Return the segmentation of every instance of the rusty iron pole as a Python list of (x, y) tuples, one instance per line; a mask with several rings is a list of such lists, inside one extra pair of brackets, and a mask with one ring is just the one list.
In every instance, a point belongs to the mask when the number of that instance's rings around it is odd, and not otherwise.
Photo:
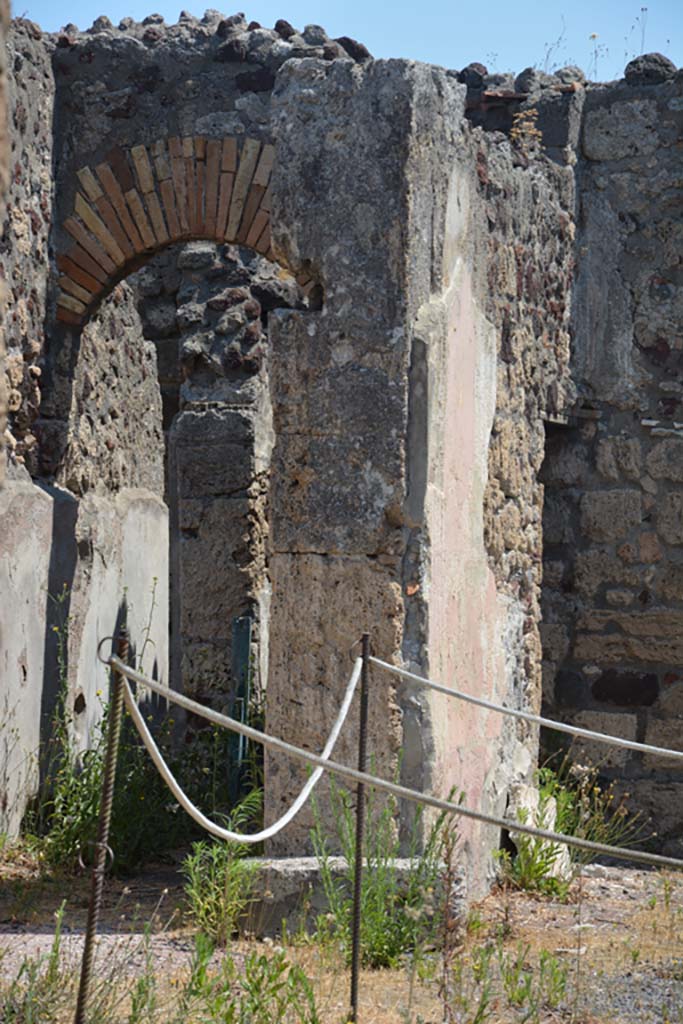
[[(351, 983), (349, 1022), (356, 1022), (358, 1010), (358, 986), (361, 954), (360, 945), (363, 857), (364, 820), (365, 814), (364, 784), (359, 782), (357, 786), (356, 807), (356, 823), (352, 939)], [(370, 634), (364, 633), (362, 637), (362, 667), (360, 697), (360, 710), (358, 760), (358, 771), (366, 772), (367, 752), (367, 737), (370, 655)]]
[[(85, 1024), (88, 996), (94, 961), (95, 943), (101, 907), (107, 855), (110, 850), (108, 842), (114, 792), (114, 787), (122, 717), (124, 684), (125, 678), (121, 673), (114, 671), (109, 712), (107, 743), (94, 862), (92, 871), (91, 890), (75, 1019), (75, 1024)], [(127, 665), (129, 658), (129, 637), (127, 629), (124, 625), (119, 632), (116, 649), (117, 657)]]

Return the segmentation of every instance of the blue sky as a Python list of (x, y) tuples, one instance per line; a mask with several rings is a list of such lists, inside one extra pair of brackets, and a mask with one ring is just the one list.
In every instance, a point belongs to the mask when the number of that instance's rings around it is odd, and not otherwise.
[[(269, 27), (282, 16), (299, 29), (310, 23), (321, 24), (331, 36), (350, 35), (365, 43), (376, 57), (406, 57), (457, 69), (477, 59), (493, 70), (520, 70), (530, 65), (548, 69), (574, 62), (599, 81), (620, 77), (626, 61), (639, 52), (661, 51), (679, 66), (683, 65), (683, 0), (651, 0), (647, 5), (629, 0), (564, 0), (560, 3), (525, 0), (410, 0), (344, 0), (240, 0), (247, 18)], [(101, 14), (107, 14), (115, 24), (127, 14), (140, 20), (149, 13), (161, 13), (168, 23), (176, 22), (184, 0), (72, 0), (57, 4), (48, 0), (16, 0), (13, 14), (27, 16), (51, 32), (71, 20), (84, 30)], [(185, 8), (201, 18), (205, 8), (190, 0), (185, 0)]]

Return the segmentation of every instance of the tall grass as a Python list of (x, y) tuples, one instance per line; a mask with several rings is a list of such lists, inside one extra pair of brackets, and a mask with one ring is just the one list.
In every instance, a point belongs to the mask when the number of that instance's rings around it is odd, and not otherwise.
[[(374, 791), (369, 790), (367, 811), (368, 821), (362, 853), (364, 864), (361, 893), (361, 962), (368, 967), (396, 967), (404, 956), (433, 940), (436, 932), (436, 891), (440, 878), (445, 816), (441, 814), (429, 830), (424, 847), (420, 848), (422, 812), (419, 808), (413, 824), (403, 870), (397, 864), (401, 851), (396, 826), (396, 803), (391, 799), (378, 806)], [(318, 935), (335, 938), (348, 962), (351, 955), (352, 896), (356, 854), (355, 842), (355, 817), (351, 794), (330, 781), (330, 795), (336, 830), (336, 843), (340, 848), (348, 866), (341, 880), (334, 876), (331, 866), (330, 842), (323, 829), (318, 809), (314, 802), (315, 826), (311, 834), (330, 913), (318, 919)]]

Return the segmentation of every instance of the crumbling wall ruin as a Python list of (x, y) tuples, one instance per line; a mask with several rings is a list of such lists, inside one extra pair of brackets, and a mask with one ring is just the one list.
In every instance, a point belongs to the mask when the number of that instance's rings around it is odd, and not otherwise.
[[(590, 90), (586, 98), (577, 161), (577, 275), (573, 301), (573, 374), (580, 396), (567, 424), (550, 430), (543, 473), (546, 491), (544, 637), (547, 709), (582, 725), (659, 746), (681, 748), (681, 678), (683, 602), (681, 454), (683, 450), (681, 350), (683, 339), (681, 144), (683, 133), (683, 76), (666, 62), (641, 60), (628, 67), (625, 83)], [(664, 850), (679, 855), (683, 808), (680, 770), (662, 758), (592, 747), (576, 751), (602, 763), (605, 774), (619, 783), (618, 790), (631, 793), (631, 805), (651, 815)]]
[[(139, 639), (149, 617), (160, 638), (147, 669), (167, 676), (166, 640), (168, 592), (168, 516), (163, 500), (163, 452), (160, 405), (153, 346), (145, 347), (131, 290), (121, 284), (83, 331), (83, 359), (77, 364), (63, 460), (55, 477), (31, 479), (25, 465), (10, 456), (8, 478), (0, 497), (0, 586), (5, 597), (2, 626), (2, 744), (5, 748), (3, 824), (12, 831), (19, 825), (24, 795), (33, 791), (39, 767), (36, 753), (60, 692), (66, 688), (67, 707), (73, 716), (73, 739), (77, 750), (87, 748), (103, 707), (98, 695), (106, 688), (106, 674), (97, 659), (97, 637), (111, 635), (124, 614)], [(65, 674), (59, 669), (58, 645), (64, 641)]]
[[(536, 499), (489, 508), (496, 513), (490, 522), (513, 551), (531, 537), (544, 562), (540, 615), (537, 589), (527, 628), (527, 679), (538, 678), (538, 638), (532, 622), (541, 619), (544, 711), (588, 727), (664, 746), (679, 746), (677, 615), (682, 594), (677, 576), (678, 476), (676, 469), (679, 400), (677, 374), (681, 318), (679, 295), (681, 210), (680, 176), (681, 114), (681, 73), (665, 58), (655, 53), (632, 60), (621, 83), (589, 87), (579, 69), (569, 67), (551, 76), (529, 69), (518, 76), (491, 76), (478, 64), (464, 70), (470, 120), (488, 131), (506, 131), (519, 154), (542, 139), (543, 151), (563, 170), (565, 215), (560, 220), (559, 286), (542, 303), (532, 330), (540, 340), (558, 314), (571, 331), (570, 391), (561, 397), (553, 390), (564, 378), (549, 374), (544, 461), (541, 435), (491, 433), (489, 494), (497, 489), (496, 459), (504, 471), (503, 491), (514, 490), (524, 459), (515, 456), (515, 438), (524, 437), (534, 462), (529, 480)], [(574, 757), (591, 759), (622, 793), (631, 793), (631, 806), (651, 816), (663, 848), (680, 851), (680, 779), (670, 762), (593, 745), (575, 747)], [(529, 425), (529, 402), (547, 365), (542, 349), (529, 360), (521, 350), (511, 362), (514, 374), (525, 377), (523, 424)], [(542, 538), (523, 521), (533, 506), (543, 513)], [(490, 293), (496, 304), (506, 290), (496, 282)], [(507, 402), (510, 388), (498, 391)], [(534, 210), (548, 210), (547, 199)]]
[[(0, 494), (0, 589), (2, 596), (0, 675), (2, 679), (3, 828), (17, 828), (26, 796), (34, 789), (38, 771), (37, 748), (60, 689), (66, 687), (76, 747), (87, 747), (102, 707), (96, 691), (106, 689), (106, 673), (96, 658), (97, 636), (111, 635), (120, 620), (125, 596), (131, 628), (141, 634), (150, 611), (153, 576), (159, 575), (153, 629), (159, 634), (155, 670), (166, 675), (168, 519), (163, 502), (163, 449), (161, 445), (161, 416), (154, 349), (145, 346), (132, 293), (123, 285), (115, 289), (83, 331), (81, 359), (71, 363), (71, 386), (47, 390), (53, 313), (51, 243), (55, 197), (53, 171), (54, 80), (51, 59), (53, 47), (36, 25), (20, 20), (13, 24), (8, 43), (10, 75), (11, 180), (0, 251), (0, 266), (9, 297), (3, 323), (7, 355), (5, 371), (9, 415), (2, 461), (7, 460), (5, 487)], [(60, 678), (57, 656), (58, 633), (68, 616), (67, 678)], [(54, 430), (51, 414), (59, 407), (63, 430)]]
[[(268, 585), (266, 563), (268, 477), (262, 466), (257, 467), (257, 438), (243, 410), (252, 408), (257, 418), (267, 379), (268, 318), (278, 308), (304, 307), (308, 304), (294, 278), (269, 260), (244, 247), (197, 242), (164, 250), (129, 279), (137, 294), (145, 337), (153, 339), (157, 354), (166, 440), (166, 499), (177, 528), (177, 548), (173, 551), (172, 620), (176, 627), (176, 670), (198, 699), (231, 701), (234, 691), (233, 622), (249, 618), (257, 653), (252, 682), (258, 687), (267, 675), (267, 629), (260, 629), (261, 619), (267, 620)], [(266, 422), (258, 444), (268, 446), (269, 412), (263, 411)], [(207, 400), (212, 403), (213, 415), (203, 415)]]
[[(9, 19), (9, 4), (4, 0), (0, 6), (0, 215), (4, 220), (6, 195), (8, 183), (8, 169), (10, 144), (7, 118), (8, 90), (6, 39)], [(6, 295), (4, 291), (0, 296), (0, 453), (4, 442), (7, 400), (4, 369), (5, 344), (2, 327)], [(0, 456), (0, 487), (2, 486), (4, 475), (4, 463)]]
[[(12, 302), (8, 320), (10, 452), (0, 554), (3, 587), (28, 596), (27, 625), (12, 622), (4, 656), (11, 703), (30, 690), (17, 729), (33, 748), (48, 700), (49, 622), (45, 592), (67, 581), (71, 593), (70, 692), (84, 707), (77, 738), (85, 745), (93, 720), (96, 639), (113, 630), (124, 585), (138, 619), (153, 576), (161, 581), (154, 629), (160, 675), (204, 701), (230, 707), (234, 686), (231, 622), (252, 616), (269, 731), (320, 750), (351, 667), (349, 648), (366, 628), (378, 654), (521, 709), (541, 707), (541, 660), (546, 667), (546, 706), (562, 715), (603, 710), (595, 679), (625, 695), (656, 677), (656, 704), (609, 704), (619, 728), (675, 740), (668, 715), (676, 708), (676, 645), (662, 635), (677, 623), (676, 556), (679, 541), (677, 348), (680, 203), (675, 157), (680, 146), (681, 74), (650, 60), (616, 86), (590, 87), (576, 68), (547, 77), (529, 69), (510, 82), (474, 65), (458, 74), (403, 61), (373, 61), (363, 47), (310, 25), (301, 35), (282, 22), (273, 31), (209, 12), (166, 27), (158, 16), (47, 36), (29, 22), (17, 22), (13, 35), (14, 190), (0, 255)], [(470, 805), (503, 815), (516, 785), (531, 778), (539, 740), (534, 732), (376, 676), (371, 696), (371, 741), (376, 770), (433, 793), (462, 789)], [(289, 804), (305, 773), (280, 758), (266, 758), (266, 817), (272, 820)], [(474, 826), (462, 832), (472, 889), (482, 888), (499, 836)], [(311, 822), (306, 812), (272, 846), (278, 854), (306, 848)], [(353, 762), (357, 721), (352, 717), (335, 753)], [(409, 827), (411, 810), (401, 807), (399, 828)], [(32, 546), (18, 524), (32, 522)]]
[(3, 331), (6, 350), (5, 376), (9, 429), (3, 439), (12, 456), (12, 464), (24, 466), (33, 474), (38, 472), (38, 447), (34, 427), (40, 403), (41, 356), (45, 353), (45, 330), (49, 273), (49, 234), (52, 222), (53, 179), (52, 174), (52, 124), (54, 85), (49, 56), (39, 29), (30, 22), (19, 21), (13, 23), (7, 46), (9, 71), (8, 82), (9, 162), (10, 176), (6, 218), (3, 228), (0, 256), (7, 301), (3, 319)]

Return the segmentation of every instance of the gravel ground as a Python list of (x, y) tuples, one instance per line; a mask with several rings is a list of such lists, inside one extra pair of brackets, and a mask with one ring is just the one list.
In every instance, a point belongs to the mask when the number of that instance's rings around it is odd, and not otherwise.
[[(103, 970), (110, 971), (115, 965), (127, 975), (138, 975), (145, 963), (145, 930), (148, 922), (154, 922), (147, 946), (160, 970), (175, 975), (188, 968), (194, 947), (193, 936), (189, 929), (183, 928), (178, 909), (182, 902), (182, 880), (174, 868), (160, 867), (126, 882), (111, 878), (106, 881), (101, 924), (99, 930), (97, 958)], [(37, 879), (21, 862), (0, 873), (0, 976), (6, 978), (16, 973), (24, 958), (48, 954), (53, 941), (55, 908), (65, 899), (66, 906), (62, 929), (62, 949), (65, 958), (78, 964), (82, 953), (90, 884), (89, 876), (65, 879)]]
[[(99, 935), (96, 955), (100, 970), (108, 974), (114, 972), (121, 976), (137, 977), (143, 972), (147, 959), (147, 949), (153, 959), (156, 972), (174, 977), (187, 972), (191, 961), (194, 944), (191, 938), (162, 934), (152, 935), (146, 944), (144, 932), (115, 933), (111, 932)], [(11, 978), (16, 974), (25, 958), (49, 954), (53, 939), (51, 934), (34, 932), (29, 929), (13, 930), (2, 924), (0, 931), (0, 977)], [(64, 934), (62, 945), (64, 963), (72, 963), (78, 970), (83, 950), (83, 932)], [(216, 953), (212, 962), (215, 967), (219, 966), (222, 954)]]
[(535, 899), (526, 893), (494, 894), (481, 905), (489, 918), (507, 919), (512, 939), (530, 944), (532, 948), (543, 948), (563, 959), (570, 970), (569, 998), (560, 1019), (570, 1019), (573, 1011), (580, 1011), (575, 1019), (583, 1024), (678, 1024), (683, 1021), (683, 876), (663, 875), (658, 872), (592, 865), (585, 868), (580, 880), (574, 884), (570, 904)]
[[(566, 1006), (541, 1018), (543, 1022), (574, 1020), (575, 1024), (683, 1024), (683, 876), (614, 867), (591, 866), (573, 886), (571, 902), (564, 904), (522, 893), (496, 890), (475, 908), (482, 925), (467, 941), (479, 945), (495, 934), (506, 934), (506, 949), (529, 945), (529, 961), (544, 949), (561, 959), (569, 971), (569, 997)], [(158, 975), (171, 979), (187, 974), (194, 946), (193, 935), (174, 911), (181, 903), (181, 880), (172, 869), (158, 869), (126, 884), (108, 879), (98, 955), (100, 971), (137, 976), (145, 964), (143, 924), (151, 919), (156, 909), (155, 926), (148, 945)], [(54, 926), (54, 908), (66, 897), (63, 949), (77, 969), (81, 954), (88, 893), (88, 878), (70, 880), (68, 893), (63, 881), (30, 879), (18, 864), (8, 874), (0, 864), (0, 978), (14, 977), (25, 957), (49, 953)], [(230, 954), (242, 957), (254, 942), (234, 945)], [(429, 1024), (441, 1024), (440, 1016), (425, 1009), (423, 1020)], [(346, 975), (338, 964), (336, 984), (346, 986)], [(399, 1021), (401, 1016), (393, 1011), (376, 1020)], [(491, 1021), (520, 1020), (515, 1016), (492, 1016)], [(368, 977), (364, 982), (367, 991), (376, 982)], [(219, 966), (221, 954), (215, 954), (214, 965)]]

